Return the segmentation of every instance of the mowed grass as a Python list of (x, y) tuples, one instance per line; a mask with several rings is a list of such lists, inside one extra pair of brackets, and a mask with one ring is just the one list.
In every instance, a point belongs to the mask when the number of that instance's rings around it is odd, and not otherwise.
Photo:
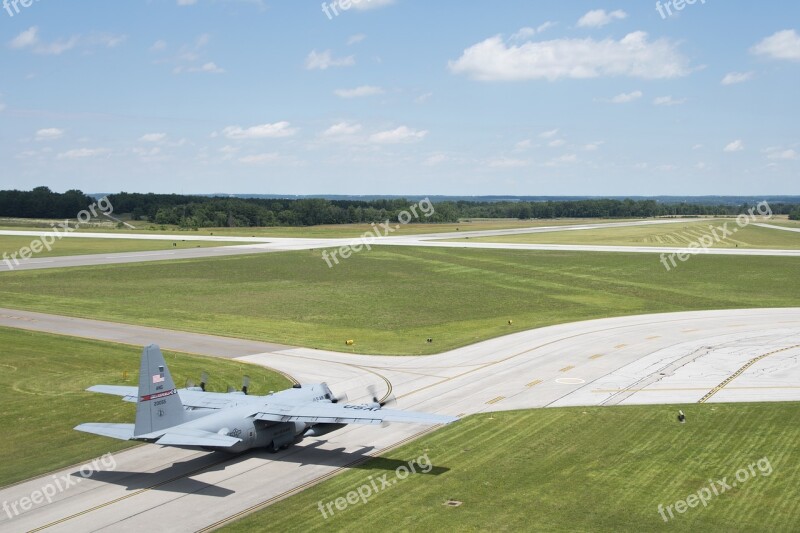
[[(5, 328), (0, 328), (0, 403), (0, 425), (6, 432), (0, 444), (0, 487), (12, 483), (126, 448), (136, 444), (75, 432), (72, 427), (85, 422), (133, 423), (135, 417), (135, 405), (113, 396), (85, 392), (86, 388), (98, 384), (137, 386), (141, 348)], [(283, 376), (264, 368), (226, 360), (164, 352), (171, 372), (179, 388), (189, 377), (197, 382), (202, 371), (210, 373), (209, 390), (225, 391), (228, 385), (240, 386), (244, 373), (252, 377), (252, 393), (261, 394), (290, 387), (291, 383)], [(123, 372), (127, 372), (127, 380), (123, 379)]]
[[(740, 229), (734, 220), (721, 219), (696, 222), (599, 229), (475, 238), (468, 239), (472, 242), (518, 243), (533, 244), (562, 244), (685, 247), (692, 243), (700, 243), (702, 238), (710, 239), (713, 248), (800, 249), (800, 234), (774, 229), (749, 225)], [(727, 238), (721, 228), (727, 223), (727, 230), (734, 233)]]
[[(797, 531), (800, 510), (800, 406), (794, 404), (681, 405), (689, 421), (683, 426), (674, 419), (679, 406), (659, 406), (545, 409), (472, 416), (332, 478), (225, 528), (227, 532), (270, 531), (368, 531), (380, 524), (393, 531), (544, 531), (548, 532), (751, 531)], [(684, 513), (665, 523), (657, 511), (709, 486), (709, 480), (734, 481), (738, 469), (748, 469), (748, 480)], [(317, 503), (327, 504), (377, 480), (385, 474), (391, 485), (370, 498), (366, 504), (359, 502), (324, 518)], [(402, 480), (395, 478), (395, 469), (426, 454), (435, 468), (428, 474), (419, 473)], [(749, 466), (766, 457), (762, 470), (754, 466), (755, 476), (750, 476)], [(458, 508), (443, 505), (450, 500), (463, 502)]]
[[(129, 252), (170, 250), (233, 245), (240, 245), (245, 243), (210, 242), (206, 241), (184, 241), (177, 237), (174, 241), (121, 239), (75, 238), (70, 237), (57, 240), (51, 245), (51, 251), (44, 248), (38, 253), (31, 255), (35, 258), (46, 257)], [(0, 256), (7, 253), (9, 262), (15, 263), (11, 256), (16, 253), (16, 257), (22, 262), (19, 252), (24, 246), (30, 248), (32, 241), (39, 239), (33, 236), (12, 236), (0, 235)]]
[[(304, 227), (276, 227), (200, 228), (196, 231), (192, 230), (182, 230), (176, 226), (167, 226), (163, 229), (148, 222), (132, 221), (132, 225), (137, 226), (136, 231), (129, 228), (116, 228), (108, 225), (81, 229), (77, 232), (162, 234), (196, 236), (319, 238), (354, 238), (373, 231), (373, 226), (369, 224), (349, 224), (323, 225)], [(591, 223), (605, 223), (627, 221), (632, 219), (546, 219), (528, 220), (506, 219), (480, 219), (476, 220), (466, 220), (456, 223), (427, 224), (423, 222), (402, 225), (390, 234), (391, 236), (416, 235), (445, 232), (451, 232), (468, 231), (512, 229), (532, 227), (572, 225)], [(19, 230), (34, 230), (49, 229), (48, 220), (37, 220), (25, 225), (25, 219), (0, 219), (0, 229)], [(55, 223), (64, 221), (50, 221)]]
[[(0, 275), (0, 302), (7, 307), (269, 341), (308, 347), (381, 354), (430, 354), (517, 331), (559, 323), (613, 316), (693, 310), (797, 306), (800, 292), (800, 265), (796, 258), (766, 257), (696, 256), (667, 272), (656, 254), (595, 253), (376, 247), (328, 268), (319, 250), (195, 260), (11, 272)], [(353, 347), (344, 346), (347, 339), (356, 341)]]

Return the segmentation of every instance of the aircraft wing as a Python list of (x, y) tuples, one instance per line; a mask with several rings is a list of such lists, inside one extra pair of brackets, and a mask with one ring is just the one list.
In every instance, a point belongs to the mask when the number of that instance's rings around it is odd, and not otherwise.
[(428, 425), (447, 424), (457, 421), (457, 417), (424, 413), (383, 409), (366, 405), (344, 405), (314, 402), (302, 405), (290, 405), (268, 404), (251, 416), (258, 420), (277, 422), (301, 422), (315, 424), (329, 423), (334, 424), (380, 424), (384, 422), (414, 423)]

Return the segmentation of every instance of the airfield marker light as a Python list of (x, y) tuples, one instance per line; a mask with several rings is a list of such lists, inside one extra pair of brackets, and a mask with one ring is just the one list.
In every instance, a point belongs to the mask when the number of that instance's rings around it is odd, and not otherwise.
[(679, 410), (678, 417), (677, 417), (679, 422), (682, 424), (684, 424), (686, 420), (685, 414), (684, 414), (682, 410)]
[(508, 324), (509, 326), (513, 325), (513, 320), (508, 320)]
[(354, 341), (355, 340), (349, 339), (345, 341), (345, 344), (348, 346), (352, 346), (354, 345)]

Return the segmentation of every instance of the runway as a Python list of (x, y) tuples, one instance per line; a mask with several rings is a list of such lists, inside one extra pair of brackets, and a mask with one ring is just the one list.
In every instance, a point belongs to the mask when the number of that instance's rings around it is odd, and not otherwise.
[[(198, 241), (240, 242), (249, 244), (162, 251), (113, 253), (69, 256), (33, 258), (15, 263), (9, 260), (0, 261), (0, 272), (133, 263), (172, 260), (196, 259), (299, 250), (329, 249), (364, 245), (365, 240), (361, 238), (291, 238), (166, 235), (130, 233), (70, 233), (65, 238), (122, 239), (173, 241), (177, 240)], [(635, 226), (672, 224), (696, 221), (689, 219), (656, 220), (540, 227), (398, 236), (387, 235), (368, 239), (370, 246), (397, 246), (478, 249), (542, 251), (573, 251), (586, 252), (708, 255), (800, 257), (800, 250), (727, 248), (695, 249), (680, 247), (503, 243), (452, 241), (457, 238), (473, 238), (553, 232), (559, 232)], [(0, 230), (0, 235), (15, 236), (27, 236), (35, 239), (52, 233), (45, 231)], [(778, 229), (788, 229), (776, 226), (769, 226)]]
[[(257, 343), (249, 341), (0, 309), (0, 325), (142, 345), (157, 341), (164, 348), (234, 358), (283, 371), (301, 382), (327, 381), (335, 393), (347, 392), (351, 401), (363, 398), (368, 384), (376, 384), (382, 392), (391, 389), (398, 399), (398, 408), (464, 416), (480, 412), (573, 405), (609, 405), (755, 401), (796, 401), (800, 399), (800, 308), (692, 312), (613, 318), (559, 325), (517, 333), (433, 356), (415, 357), (386, 357), (353, 355)], [(426, 428), (393, 424), (387, 428), (367, 427), (343, 429), (321, 440), (311, 439), (276, 455), (256, 453), (234, 458), (144, 445), (115, 455), (116, 470), (98, 474), (56, 495), (51, 504), (46, 502), (12, 519), (0, 512), (0, 529), (63, 531), (141, 531), (159, 523), (159, 529), (198, 531), (280, 499), (336, 473), (340, 468), (420, 435)], [(0, 490), (0, 501), (18, 501), (54, 479), (49, 475)], [(77, 467), (54, 475), (77, 474)], [(308, 513), (319, 513), (315, 505)]]

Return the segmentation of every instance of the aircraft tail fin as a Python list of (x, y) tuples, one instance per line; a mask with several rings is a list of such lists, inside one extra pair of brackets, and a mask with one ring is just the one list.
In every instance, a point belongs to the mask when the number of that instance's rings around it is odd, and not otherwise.
[(134, 432), (135, 436), (146, 435), (179, 425), (185, 422), (185, 412), (173, 380), (162, 353), (157, 345), (150, 345), (145, 347), (142, 353), (139, 378), (138, 399)]

